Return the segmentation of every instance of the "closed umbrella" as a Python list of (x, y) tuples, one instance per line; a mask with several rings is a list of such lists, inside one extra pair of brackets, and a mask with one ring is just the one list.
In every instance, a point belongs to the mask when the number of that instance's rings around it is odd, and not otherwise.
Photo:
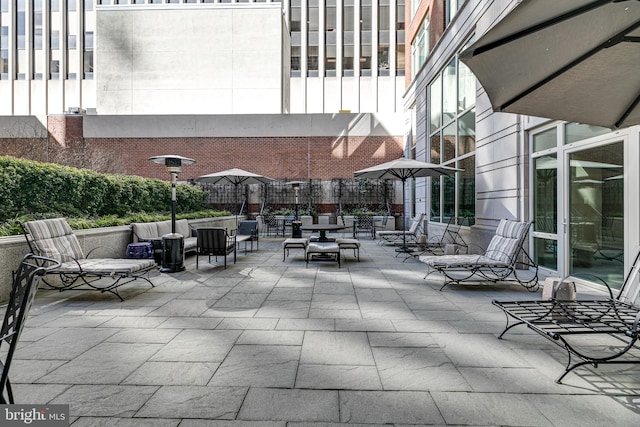
[(638, 69), (640, 62), (640, 0), (524, 0), (462, 53), (460, 59), (471, 69), (482, 85), (490, 100), (494, 111), (516, 113), (614, 128), (618, 128), (640, 124), (640, 73)]
[(237, 168), (230, 169), (202, 176), (196, 178), (196, 182), (204, 182), (214, 184), (231, 184), (235, 186), (236, 223), (236, 230), (238, 225), (238, 186), (242, 184), (263, 184), (274, 180), (273, 179)]
[[(358, 177), (374, 179), (398, 179), (402, 181), (403, 206), (403, 229), (406, 229), (404, 210), (405, 200), (405, 192), (406, 180), (410, 178), (431, 177), (437, 177), (443, 175), (451, 176), (462, 169), (453, 168), (402, 157), (401, 158), (354, 172), (354, 176)], [(406, 244), (406, 234), (403, 234), (403, 247), (398, 251), (407, 251)]]

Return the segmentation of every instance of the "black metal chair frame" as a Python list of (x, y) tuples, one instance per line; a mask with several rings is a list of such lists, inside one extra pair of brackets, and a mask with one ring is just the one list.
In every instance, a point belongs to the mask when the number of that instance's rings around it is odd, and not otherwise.
[[(156, 262), (148, 263), (142, 259), (126, 259), (122, 261), (132, 265), (139, 265), (146, 264), (146, 267), (136, 268), (133, 272), (129, 269), (117, 270), (107, 264), (122, 259), (98, 258), (90, 260), (98, 265), (102, 262), (107, 263), (104, 267), (94, 265), (90, 268), (84, 263), (96, 248), (92, 248), (83, 258), (78, 258), (70, 254), (59, 254), (59, 266), (67, 266), (62, 269), (52, 268), (46, 270), (46, 275), (57, 275), (60, 283), (53, 283), (42, 277), (42, 284), (48, 289), (61, 291), (74, 290), (94, 290), (102, 292), (108, 292), (116, 296), (122, 301), (124, 301), (117, 288), (142, 278), (154, 288), (154, 285), (149, 278), (149, 273), (157, 268)], [(22, 229), (31, 253), (43, 256), (48, 255), (40, 250), (37, 242), (29, 232), (26, 225), (19, 221), (16, 221)], [(99, 282), (106, 278), (112, 279), (110, 283)]]
[(196, 268), (199, 269), (199, 256), (208, 256), (209, 264), (211, 261), (211, 256), (215, 256), (217, 261), (218, 256), (224, 257), (224, 268), (227, 269), (227, 256), (233, 252), (234, 258), (234, 265), (236, 262), (237, 246), (236, 236), (232, 236), (228, 234), (227, 229), (219, 227), (202, 227), (197, 229)]
[(263, 216), (263, 221), (265, 228), (264, 234), (267, 236), (271, 235), (271, 230), (275, 231), (275, 236), (277, 237), (281, 235), (284, 236), (285, 234), (285, 227), (284, 220), (278, 219), (275, 214), (268, 213)]
[(353, 238), (358, 239), (361, 232), (371, 235), (370, 236), (373, 240), (375, 237), (375, 226), (374, 221), (372, 215), (356, 215), (354, 219), (353, 228)]
[[(495, 283), (500, 282), (515, 281), (531, 292), (537, 291), (539, 287), (538, 280), (538, 273), (539, 267), (528, 254), (524, 247), (528, 233), (532, 223), (528, 223), (512, 253), (493, 250), (491, 254), (487, 253), (478, 255), (445, 255), (419, 256), (420, 261), (429, 264), (429, 270), (424, 279), (435, 272), (442, 274), (445, 280), (440, 290), (451, 284), (459, 285), (463, 282), (478, 281)], [(518, 266), (522, 266), (521, 270), (529, 270), (533, 272), (532, 276), (526, 279), (518, 275)], [(499, 261), (502, 257), (507, 257), (507, 261)]]
[(9, 377), (9, 371), (14, 354), (31, 306), (34, 299), (41, 279), (46, 271), (45, 267), (59, 265), (57, 261), (48, 258), (27, 254), (22, 260), (18, 269), (13, 275), (14, 280), (0, 333), (0, 349), (5, 342), (9, 345), (8, 351), (0, 351), (0, 357), (4, 354), (4, 359), (0, 359), (0, 367), (2, 371), (0, 378), (0, 404), (14, 404), (14, 396)]
[[(498, 337), (500, 339), (513, 327), (524, 325), (567, 351), (568, 360), (564, 371), (555, 381), (560, 384), (563, 378), (574, 369), (584, 365), (592, 365), (595, 369), (600, 364), (640, 364), (640, 358), (622, 357), (636, 345), (640, 336), (639, 326), (640, 322), (640, 308), (621, 301), (622, 292), (634, 268), (632, 268), (617, 296), (614, 298), (611, 288), (605, 281), (595, 275), (589, 275), (606, 285), (609, 295), (609, 299), (597, 299), (564, 301), (558, 300), (501, 301), (493, 300), (492, 304), (503, 310), (507, 319), (506, 327)], [(589, 334), (609, 335), (612, 339), (612, 345), (606, 345), (606, 353), (600, 345), (595, 349), (572, 341), (571, 336), (584, 336)], [(640, 253), (636, 258), (635, 268)], [(574, 362), (574, 357), (580, 361)]]
[(247, 247), (247, 242), (250, 242), (251, 252), (253, 251), (253, 242), (256, 241), (256, 250), (259, 250), (259, 237), (257, 221), (253, 220), (246, 221), (240, 221), (238, 224), (238, 228), (235, 233), (237, 241), (237, 243), (244, 242), (244, 248), (246, 253)]

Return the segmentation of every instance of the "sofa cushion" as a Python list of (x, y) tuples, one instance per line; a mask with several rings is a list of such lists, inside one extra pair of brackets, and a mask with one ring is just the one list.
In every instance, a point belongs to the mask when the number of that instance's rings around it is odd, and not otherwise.
[(191, 229), (187, 220), (183, 219), (184, 220), (177, 220), (176, 223), (176, 233), (183, 235), (185, 239), (189, 237), (191, 237)]
[(157, 225), (158, 233), (158, 237), (162, 237), (164, 235), (172, 233), (172, 224), (171, 220), (167, 220), (165, 221), (160, 221), (156, 223)]
[(157, 223), (154, 222), (150, 223), (132, 223), (132, 228), (134, 235), (134, 243), (136, 243), (141, 239), (155, 239), (159, 237)]

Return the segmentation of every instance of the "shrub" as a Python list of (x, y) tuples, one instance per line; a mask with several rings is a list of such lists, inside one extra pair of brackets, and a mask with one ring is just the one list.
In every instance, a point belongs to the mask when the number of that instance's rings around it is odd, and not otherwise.
[[(12, 224), (16, 219), (26, 220), (48, 218), (59, 216), (67, 217), (78, 228), (113, 225), (121, 225), (122, 220), (133, 213), (140, 212), (168, 212), (171, 208), (171, 184), (167, 181), (131, 176), (111, 174), (102, 174), (86, 169), (79, 169), (48, 163), (37, 162), (0, 155), (0, 235), (15, 234), (16, 226)], [(177, 195), (176, 212), (181, 213), (204, 211), (208, 194), (198, 187), (179, 183), (176, 190)], [(157, 215), (151, 214), (154, 222)]]

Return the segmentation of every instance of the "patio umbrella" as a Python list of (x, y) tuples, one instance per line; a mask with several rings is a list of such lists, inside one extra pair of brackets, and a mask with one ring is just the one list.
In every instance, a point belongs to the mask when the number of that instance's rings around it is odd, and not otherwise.
[[(405, 192), (406, 180), (410, 178), (431, 177), (437, 177), (443, 175), (453, 176), (458, 171), (462, 171), (461, 169), (453, 168), (402, 157), (401, 158), (354, 172), (355, 177), (378, 179), (398, 179), (402, 181), (403, 206), (403, 230), (406, 229), (404, 210), (405, 200)], [(407, 251), (406, 244), (406, 234), (403, 234), (403, 247), (398, 251)]]
[(238, 225), (238, 186), (242, 184), (263, 184), (274, 180), (273, 179), (237, 168), (230, 169), (202, 176), (196, 178), (196, 182), (204, 182), (214, 184), (231, 184), (235, 186), (236, 224), (236, 229)]
[(640, 75), (638, 68), (640, 61), (640, 0), (524, 0), (461, 54), (460, 58), (473, 72), (483, 86), (495, 111), (517, 113), (614, 128), (618, 128), (640, 124)]

